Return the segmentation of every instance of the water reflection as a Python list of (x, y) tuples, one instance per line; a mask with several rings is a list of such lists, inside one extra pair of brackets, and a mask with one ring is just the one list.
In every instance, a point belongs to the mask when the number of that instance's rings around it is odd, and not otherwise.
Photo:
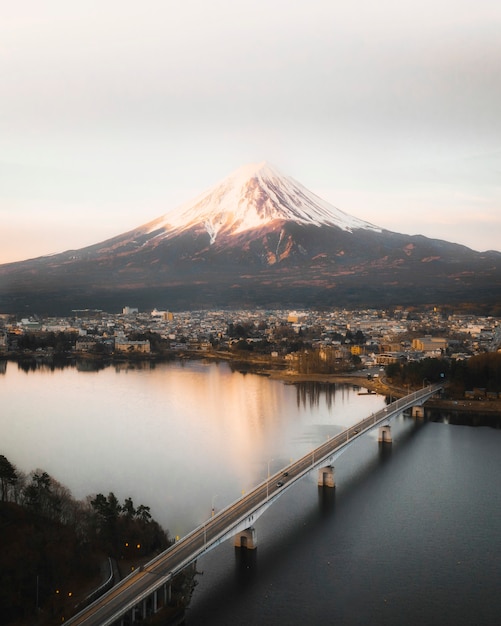
[(306, 382), (294, 383), (296, 388), (297, 402), (297, 407), (305, 407), (314, 408), (319, 406), (321, 401), (325, 403), (328, 409), (332, 409), (336, 396), (341, 396), (343, 400), (352, 395), (350, 391), (360, 392), (360, 387), (353, 385), (311, 381)]
[(255, 578), (257, 573), (257, 551), (238, 548), (234, 548), (235, 556), (235, 578), (237, 586), (245, 589)]
[(319, 405), (321, 395), (324, 394), (326, 403), (329, 408), (332, 406), (332, 401), (336, 391), (336, 388), (335, 384), (331, 384), (315, 382), (304, 382), (296, 384), (297, 396), (297, 403), (298, 407), (302, 406), (304, 407), (308, 406), (312, 408)]
[(318, 509), (321, 517), (327, 518), (334, 514), (335, 504), (335, 497), (336, 493), (335, 489), (326, 487), (318, 487)]
[[(139, 360), (135, 361), (125, 359), (121, 361), (116, 359), (84, 357), (77, 357), (54, 354), (54, 355), (27, 356), (26, 358), (21, 358), (16, 362), (12, 362), (11, 365), (25, 372), (48, 371), (62, 370), (68, 368), (74, 368), (78, 371), (85, 372), (98, 372), (113, 367), (115, 371), (140, 370), (152, 370), (157, 366), (158, 362), (154, 360)], [(8, 360), (0, 360), (0, 373), (5, 373), (7, 369)], [(182, 361), (179, 361), (179, 365), (182, 366)]]
[(77, 499), (91, 494), (114, 492), (121, 501), (128, 497), (152, 507), (152, 515), (174, 535), (183, 535), (209, 517), (214, 500), (217, 509), (223, 508), (266, 478), (269, 466), (271, 474), (303, 455), (350, 424), (383, 406), (383, 397), (360, 396), (350, 387), (310, 384), (297, 387), (261, 376), (234, 372), (228, 364), (187, 361), (167, 363), (122, 363), (96, 370), (90, 360), (84, 369), (77, 365), (60, 369), (39, 363), (32, 369), (9, 367), (0, 382), (4, 410), (0, 424), (3, 453), (23, 472), (40, 467), (69, 488)]
[(76, 367), (77, 371), (82, 372), (97, 372), (109, 367), (109, 364), (102, 361), (97, 360), (85, 359), (76, 359)]
[(42, 356), (38, 357), (31, 357), (26, 359), (22, 359), (17, 362), (17, 368), (27, 373), (30, 372), (40, 371), (51, 372), (64, 369), (69, 366), (69, 360), (65, 357), (57, 356), (47, 357)]

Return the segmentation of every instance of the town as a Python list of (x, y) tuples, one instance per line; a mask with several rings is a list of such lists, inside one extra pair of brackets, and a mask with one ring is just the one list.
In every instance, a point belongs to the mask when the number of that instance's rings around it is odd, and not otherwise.
[(318, 372), (329, 373), (355, 368), (359, 369), (418, 361), (425, 358), (445, 358), (464, 361), (475, 355), (499, 350), (501, 345), (501, 318), (454, 312), (437, 307), (419, 310), (404, 309), (352, 311), (345, 309), (319, 311), (257, 310), (206, 310), (175, 312), (159, 310), (144, 312), (126, 305), (120, 314), (112, 314), (99, 310), (75, 310), (68, 318), (43, 318), (35, 316), (17, 319), (11, 315), (0, 315), (0, 356), (33, 356), (43, 359), (62, 352), (88, 357), (106, 356), (144, 358), (169, 354), (210, 355), (265, 360), (271, 365), (299, 373)]
[[(16, 373), (19, 383), (15, 394), (23, 393), (33, 379), (62, 378), (54, 369), (71, 367), (80, 372), (95, 372), (110, 365), (129, 379), (143, 376), (150, 367), (161, 372), (161, 426), (167, 430), (158, 448), (145, 436), (148, 457), (158, 449), (174, 477), (180, 473), (172, 449), (183, 444), (169, 433), (173, 423), (164, 418), (168, 375), (171, 364), (158, 363), (168, 359), (219, 359), (228, 361), (238, 380), (247, 372), (276, 376), (296, 385), (297, 404), (315, 403), (321, 394), (332, 400), (339, 384), (355, 397), (376, 394), (385, 398), (362, 398), (381, 404), (380, 419), (388, 419), (396, 397), (441, 393), (426, 400), (427, 409), (409, 416), (414, 426), (429, 422), (501, 428), (501, 319), (492, 316), (446, 310), (441, 308), (376, 310), (255, 310), (142, 311), (127, 305), (118, 315), (99, 310), (74, 310), (70, 317), (0, 315), (0, 379)], [(138, 569), (137, 581), (157, 574), (150, 565), (171, 546), (183, 546), (175, 529), (170, 536), (150, 514), (150, 505), (133, 505), (131, 478), (127, 479), (126, 493), (117, 497), (121, 485), (101, 488), (84, 499), (73, 498), (70, 489), (42, 469), (33, 469), (29, 475), (17, 470), (9, 446), (0, 457), (0, 474), (3, 490), (3, 518), (8, 546), (15, 546), (4, 560), (4, 569), (9, 573), (6, 595), (10, 615), (37, 615), (37, 624), (60, 623), (117, 584), (129, 585), (129, 577)], [(113, 409), (121, 415), (116, 423), (122, 431), (122, 408), (109, 399), (121, 393), (103, 377), (105, 394), (95, 406), (97, 421), (77, 383), (67, 395), (85, 408), (82, 414), (57, 393), (57, 381), (44, 410), (41, 399), (17, 413), (15, 397), (10, 403), (6, 424), (37, 422), (46, 426), (52, 419), (59, 425), (55, 457), (66, 441), (74, 439), (74, 423), (81, 419), (83, 427), (104, 443), (106, 465), (111, 457), (123, 457), (130, 464), (129, 454), (118, 454), (119, 444), (101, 423), (113, 421)], [(163, 614), (177, 619), (191, 600), (198, 572), (196, 566), (180, 572), (164, 597)], [(286, 489), (296, 463), (313, 463), (316, 454), (308, 439), (306, 456), (293, 463), (270, 482), (271, 454), (260, 465), (269, 479), (259, 487), (267, 503), (270, 483), (274, 491)], [(216, 491), (206, 490), (208, 523), (198, 527), (198, 538), (206, 544), (209, 524), (219, 524), (215, 507)], [(155, 414), (153, 397), (149, 406), (131, 407), (138, 428), (124, 428), (133, 433), (133, 453), (142, 456), (136, 445), (145, 413)], [(333, 436), (320, 429), (325, 446), (340, 438), (350, 446), (360, 434), (358, 422)], [(161, 475), (162, 487), (151, 505), (163, 511), (169, 487), (161, 464), (152, 471)], [(84, 452), (85, 466), (71, 459), (80, 474), (87, 474), (86, 465), (102, 462), (93, 450)], [(216, 413), (207, 410), (205, 397), (194, 423), (203, 424)], [(177, 506), (185, 508), (189, 490), (184, 480)], [(381, 441), (375, 458), (384, 463), (390, 459)], [(211, 464), (204, 450), (195, 446), (195, 454), (203, 458), (204, 473)], [(160, 607), (156, 599), (142, 605), (143, 615)], [(34, 552), (28, 539), (34, 536), (41, 555)], [(58, 404), (64, 407), (61, 422), (53, 408)], [(184, 475), (195, 475), (190, 457)], [(29, 377), (10, 371), (12, 366), (31, 373)], [(419, 464), (419, 471), (428, 466), (435, 472), (433, 462)], [(20, 446), (29, 446), (28, 436), (24, 437), (25, 428)], [(367, 413), (377, 404), (366, 404)], [(132, 479), (140, 483), (139, 472)]]

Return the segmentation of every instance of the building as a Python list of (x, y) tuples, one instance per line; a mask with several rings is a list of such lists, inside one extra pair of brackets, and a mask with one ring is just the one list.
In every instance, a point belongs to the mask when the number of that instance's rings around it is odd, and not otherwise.
[(384, 353), (376, 355), (376, 364), (384, 366), (391, 364), (397, 363), (404, 360), (405, 356), (401, 353)]
[(440, 352), (444, 350), (448, 347), (447, 339), (439, 337), (426, 336), (422, 338), (413, 339), (412, 344), (413, 349), (419, 352), (434, 352), (432, 353)]
[(115, 351), (133, 353), (150, 353), (150, 343), (148, 340), (134, 341), (121, 337), (119, 339), (118, 336), (115, 340)]
[(158, 318), (159, 318), (163, 321), (173, 321), (174, 317), (173, 313), (171, 311), (157, 310), (155, 307), (151, 313), (151, 317)]
[(299, 313), (295, 311), (293, 311), (288, 314), (287, 321), (289, 323), (295, 324), (299, 324), (304, 323), (306, 319), (306, 315), (303, 313)]
[(92, 351), (95, 349), (98, 342), (94, 337), (86, 336), (82, 336), (77, 339), (75, 345), (75, 350), (78, 352), (87, 352)]

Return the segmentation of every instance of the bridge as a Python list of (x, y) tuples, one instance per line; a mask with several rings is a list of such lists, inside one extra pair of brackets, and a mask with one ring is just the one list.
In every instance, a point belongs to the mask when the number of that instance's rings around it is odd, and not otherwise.
[(379, 428), (379, 442), (391, 442), (390, 420), (410, 408), (415, 416), (423, 417), (423, 404), (444, 387), (440, 383), (423, 388), (399, 399), (334, 436), (298, 460), (285, 467), (258, 485), (250, 492), (220, 511), (165, 551), (121, 581), (66, 623), (72, 626), (106, 626), (131, 624), (156, 612), (169, 603), (172, 579), (204, 554), (229, 538), (234, 537), (235, 546), (253, 549), (257, 546), (254, 524), (260, 515), (299, 480), (314, 470), (318, 470), (318, 485), (330, 487), (335, 487), (333, 461), (360, 437), (374, 429)]

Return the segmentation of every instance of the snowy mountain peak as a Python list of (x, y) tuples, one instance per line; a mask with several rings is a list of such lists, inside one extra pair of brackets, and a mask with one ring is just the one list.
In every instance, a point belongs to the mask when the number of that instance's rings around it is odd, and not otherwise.
[(293, 179), (284, 175), (276, 168), (266, 162), (241, 167), (225, 179), (193, 200), (168, 213), (152, 224), (152, 229), (164, 228), (167, 234), (203, 225), (213, 243), (221, 232), (236, 234), (254, 228), (258, 228), (277, 220), (285, 220), (307, 225), (322, 225), (335, 226), (347, 231), (359, 229), (368, 229), (380, 232), (380, 228), (351, 216), (336, 208), (320, 198)]

